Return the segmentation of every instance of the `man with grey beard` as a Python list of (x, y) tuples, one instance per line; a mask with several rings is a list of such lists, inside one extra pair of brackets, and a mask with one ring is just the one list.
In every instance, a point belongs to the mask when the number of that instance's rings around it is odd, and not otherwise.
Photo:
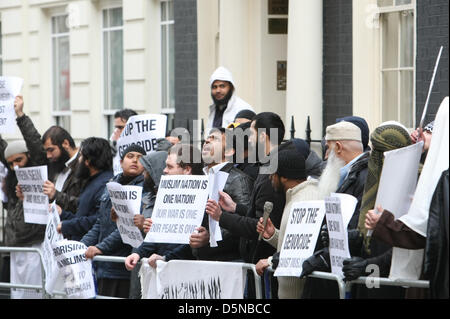
[[(347, 227), (348, 231), (356, 228), (358, 224), (360, 206), (368, 171), (369, 152), (364, 152), (361, 136), (361, 131), (359, 127), (349, 122), (343, 121), (326, 127), (326, 134), (325, 139), (329, 151), (327, 165), (321, 176), (319, 184), (319, 188), (323, 196), (330, 196), (329, 190), (335, 188), (335, 193), (345, 193), (354, 196), (358, 201), (355, 210)], [(304, 277), (315, 271), (329, 271), (329, 260), (328, 247), (324, 247), (322, 242), (327, 240), (326, 224), (324, 220), (323, 230), (321, 234), (322, 240), (317, 241), (316, 249), (316, 253), (303, 263), (303, 271), (300, 277)], [(314, 278), (308, 278), (306, 282), (302, 298), (339, 298), (337, 283)], [(353, 234), (357, 235), (357, 232), (348, 232), (350, 242)]]

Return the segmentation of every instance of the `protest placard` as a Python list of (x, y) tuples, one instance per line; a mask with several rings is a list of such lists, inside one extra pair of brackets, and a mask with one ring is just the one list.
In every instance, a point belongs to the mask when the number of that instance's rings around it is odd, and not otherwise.
[(200, 226), (205, 212), (205, 208), (208, 197), (208, 176), (200, 175), (170, 175), (166, 176), (162, 176), (159, 186), (155, 204), (152, 215), (153, 224), (146, 236), (145, 242), (175, 243), (188, 244), (190, 236), (196, 228)]
[(14, 133), (16, 126), (15, 118), (16, 118), (14, 107), (14, 103), (15, 97), (19, 94), (23, 84), (23, 79), (16, 77), (10, 77), (0, 76), (0, 134), (7, 133)]
[(347, 224), (344, 222), (341, 207), (341, 201), (339, 197), (326, 197), (325, 200), (326, 218), (329, 237), (329, 250), (332, 273), (339, 275), (343, 278), (344, 276), (342, 271), (343, 259), (350, 258), (350, 254), (348, 245)]
[(143, 290), (143, 299), (242, 299), (244, 294), (245, 272), (241, 265), (237, 263), (202, 261), (172, 260), (168, 262), (157, 261), (157, 269), (150, 267), (147, 263), (143, 263), (140, 271), (141, 287), (146, 287)]
[(50, 294), (52, 294), (54, 290), (61, 291), (63, 288), (63, 284), (53, 251), (53, 246), (59, 241), (64, 240), (63, 235), (57, 232), (57, 226), (60, 222), (59, 215), (55, 203), (52, 203), (50, 213), (49, 219), (47, 224), (45, 234), (44, 241), (41, 246), (41, 250), (43, 259), (43, 263), (45, 274), (46, 281), (45, 286), (45, 290)]
[(114, 182), (106, 183), (107, 188), (112, 204), (112, 205), (118, 216), (117, 225), (123, 242), (136, 248), (140, 246), (143, 241), (143, 238), (141, 232), (134, 224), (133, 218), (135, 214), (140, 214), (140, 209), (142, 194), (142, 186), (124, 185)]
[[(209, 198), (214, 200), (218, 203), (220, 197), (219, 192), (223, 190), (229, 175), (229, 173), (220, 171), (215, 173), (209, 174)], [(209, 227), (210, 239), (210, 247), (218, 247), (217, 241), (222, 241), (222, 235), (220, 227), (219, 222), (215, 220), (210, 216), (208, 216)]]
[(299, 277), (302, 271), (302, 262), (313, 254), (320, 229), (325, 213), (324, 201), (304, 201), (302, 202), (296, 202), (292, 204), (280, 254), (278, 266), (274, 274), (276, 276), (292, 276)]
[(46, 225), (49, 217), (48, 207), (49, 203), (48, 196), (43, 193), (43, 184), (48, 179), (47, 174), (47, 166), (34, 166), (36, 167), (19, 168), (15, 168), (15, 172), (24, 197), (23, 205), (25, 222), (28, 223), (42, 224)]
[(159, 114), (146, 114), (142, 115), (136, 115), (129, 118), (117, 142), (117, 150), (120, 157), (121, 157), (128, 146), (132, 144), (136, 144), (144, 148), (147, 153), (149, 153), (155, 150), (158, 138), (164, 138), (166, 133), (166, 124), (167, 116)]
[(92, 260), (86, 258), (85, 254), (87, 246), (80, 242), (67, 240), (63, 240), (53, 244), (53, 253), (56, 259), (57, 266), (62, 274), (62, 277), (64, 281), (64, 290), (68, 298), (79, 299), (87, 299), (96, 297), (92, 265)]

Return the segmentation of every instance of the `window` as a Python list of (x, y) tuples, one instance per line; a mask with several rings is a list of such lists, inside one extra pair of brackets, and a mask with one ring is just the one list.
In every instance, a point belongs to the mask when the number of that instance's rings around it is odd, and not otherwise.
[(268, 0), (268, 34), (288, 34), (288, 20), (289, 0)]
[(53, 16), (51, 20), (52, 42), (52, 60), (53, 74), (52, 78), (53, 82), (53, 116), (57, 125), (61, 126), (70, 132), (70, 58), (69, 35), (69, 29), (66, 23), (68, 15), (60, 15), (58, 16)]
[(415, 0), (378, 0), (380, 14), (381, 60), (381, 109), (383, 121), (392, 120), (398, 121), (410, 128), (414, 127), (415, 119), (415, 27)]
[(114, 118), (113, 116), (116, 111), (123, 108), (124, 103), (123, 54), (123, 16), (121, 7), (116, 8), (110, 8), (102, 10), (103, 16), (102, 28), (103, 42), (103, 93), (104, 99), (103, 108), (107, 123), (108, 132), (107, 133), (109, 137), (114, 129)]
[(175, 94), (174, 89), (175, 85), (174, 68), (175, 61), (174, 50), (174, 17), (173, 0), (161, 0), (161, 90), (162, 88), (161, 94), (162, 102), (161, 109), (161, 113), (168, 115), (168, 131), (172, 129), (172, 119), (175, 112)]

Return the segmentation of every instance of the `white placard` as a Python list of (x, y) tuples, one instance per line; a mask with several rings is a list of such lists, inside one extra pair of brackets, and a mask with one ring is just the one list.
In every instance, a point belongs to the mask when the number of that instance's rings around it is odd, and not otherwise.
[(140, 214), (140, 209), (142, 194), (142, 186), (124, 185), (114, 182), (108, 182), (106, 186), (111, 199), (112, 205), (118, 216), (117, 225), (123, 242), (137, 248), (142, 244), (143, 240), (142, 234), (138, 227), (135, 226), (133, 219), (134, 215)]
[(152, 215), (153, 224), (146, 236), (145, 241), (149, 242), (172, 243), (189, 244), (189, 238), (196, 228), (200, 226), (204, 216), (206, 203), (208, 198), (208, 176), (200, 175), (169, 175), (167, 176), (162, 176), (159, 186), (155, 204)]
[(54, 289), (55, 290), (59, 291), (63, 289), (63, 285), (62, 278), (59, 271), (53, 252), (53, 246), (59, 241), (64, 240), (63, 235), (57, 232), (57, 226), (60, 222), (60, 218), (55, 203), (52, 203), (50, 212), (50, 216), (46, 228), (44, 241), (42, 244), (41, 249), (43, 260), (43, 264), (45, 272), (46, 280), (45, 289), (49, 294), (53, 294)]
[(314, 252), (315, 247), (325, 213), (325, 207), (323, 199), (322, 201), (310, 201), (296, 202), (292, 204), (287, 226), (284, 237), (279, 259), (279, 263), (274, 274), (276, 276), (290, 276), (299, 277), (302, 271), (302, 265), (305, 259), (309, 258)]
[(61, 272), (64, 282), (64, 289), (67, 296), (72, 299), (86, 299), (93, 298), (96, 296), (92, 265), (92, 260), (86, 258), (85, 253), (87, 249), (86, 245), (77, 241), (64, 240), (62, 241), (58, 241), (53, 247), (53, 252), (56, 259), (57, 265)]
[(329, 250), (332, 273), (333, 273), (343, 278), (344, 276), (342, 270), (343, 260), (350, 257), (349, 247), (348, 245), (347, 224), (343, 221), (343, 217), (341, 209), (341, 202), (339, 197), (327, 197), (325, 200), (326, 218), (329, 237)]
[(377, 193), (375, 208), (380, 205), (385, 209), (391, 212), (397, 218), (407, 213), (412, 202), (418, 179), (418, 169), (423, 146), (422, 141), (415, 144), (388, 152), (384, 152), (384, 160)]
[(141, 282), (141, 286), (145, 288), (142, 295), (144, 299), (242, 299), (244, 292), (245, 272), (239, 263), (200, 261), (173, 260), (168, 262), (157, 261), (157, 269), (150, 267), (147, 262), (143, 263), (140, 272)]
[(15, 168), (15, 172), (24, 197), (23, 205), (24, 213), (24, 218), (26, 223), (42, 224), (46, 225), (48, 221), (49, 215), (48, 209), (49, 203), (48, 196), (43, 193), (43, 184), (48, 179), (47, 172), (47, 166), (34, 166), (36, 167), (19, 168)]
[(14, 107), (14, 101), (16, 96), (20, 93), (23, 83), (23, 79), (18, 77), (10, 77), (0, 76), (0, 134), (7, 133), (13, 134), (15, 130), (16, 126), (15, 118), (16, 118)]
[[(209, 175), (209, 183), (210, 187), (209, 198), (214, 200), (218, 203), (220, 196), (218, 191), (222, 191), (225, 185), (229, 175), (229, 173), (220, 171)], [(210, 216), (208, 215), (209, 226), (210, 240), (210, 247), (217, 247), (217, 241), (222, 241), (222, 235), (220, 227), (219, 222), (215, 220)]]
[(339, 198), (340, 202), (341, 211), (343, 222), (345, 226), (345, 228), (347, 228), (349, 223), (355, 212), (355, 208), (356, 208), (358, 202), (357, 198), (351, 195), (343, 193), (332, 193), (331, 192), (330, 197), (334, 197)]
[(117, 142), (117, 151), (120, 157), (129, 145), (136, 144), (144, 148), (147, 153), (154, 151), (157, 145), (156, 139), (164, 138), (166, 134), (166, 126), (167, 116), (159, 114), (145, 114), (143, 115), (136, 115), (129, 118)]

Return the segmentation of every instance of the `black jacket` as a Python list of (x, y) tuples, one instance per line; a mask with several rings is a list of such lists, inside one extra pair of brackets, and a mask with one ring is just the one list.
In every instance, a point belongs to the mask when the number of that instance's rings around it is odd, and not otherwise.
[(268, 174), (259, 174), (253, 186), (250, 199), (250, 203), (246, 206), (238, 203), (235, 213), (223, 212), (220, 219), (219, 224), (221, 227), (240, 237), (239, 250), (242, 258), (246, 262), (251, 263), (255, 263), (260, 259), (273, 255), (276, 249), (264, 241), (257, 242), (258, 236), (256, 229), (259, 218), (263, 216), (264, 205), (266, 201), (272, 202), (274, 205), (270, 217), (273, 224), (278, 228), (280, 227), (281, 219), (285, 202), (285, 194), (277, 193), (273, 190)]
[[(220, 224), (222, 233), (222, 240), (217, 242), (218, 246), (216, 247), (212, 247), (208, 246), (196, 249), (193, 249), (192, 254), (198, 259), (202, 260), (225, 261), (231, 261), (240, 259), (239, 248), (239, 234), (230, 231), (227, 227), (223, 227)], [(250, 177), (238, 169), (234, 167), (234, 164), (229, 163), (220, 170), (229, 174), (228, 178), (223, 189), (223, 191), (230, 195), (234, 202), (245, 207), (250, 206), (250, 194), (252, 189), (253, 183)], [(208, 229), (208, 215), (205, 214), (202, 225)], [(226, 213), (227, 212), (223, 212), (222, 215)]]
[(358, 202), (355, 209), (354, 213), (348, 225), (347, 229), (354, 229), (357, 227), (359, 218), (359, 212), (365, 185), (366, 180), (368, 172), (368, 163), (370, 155), (370, 152), (365, 152), (352, 166), (346, 178), (341, 186), (337, 189), (336, 193), (343, 193), (351, 195), (357, 198)]
[(448, 169), (442, 173), (431, 202), (427, 230), (427, 239), (425, 251), (424, 273), (426, 278), (430, 281), (430, 298), (449, 298), (449, 171)]

